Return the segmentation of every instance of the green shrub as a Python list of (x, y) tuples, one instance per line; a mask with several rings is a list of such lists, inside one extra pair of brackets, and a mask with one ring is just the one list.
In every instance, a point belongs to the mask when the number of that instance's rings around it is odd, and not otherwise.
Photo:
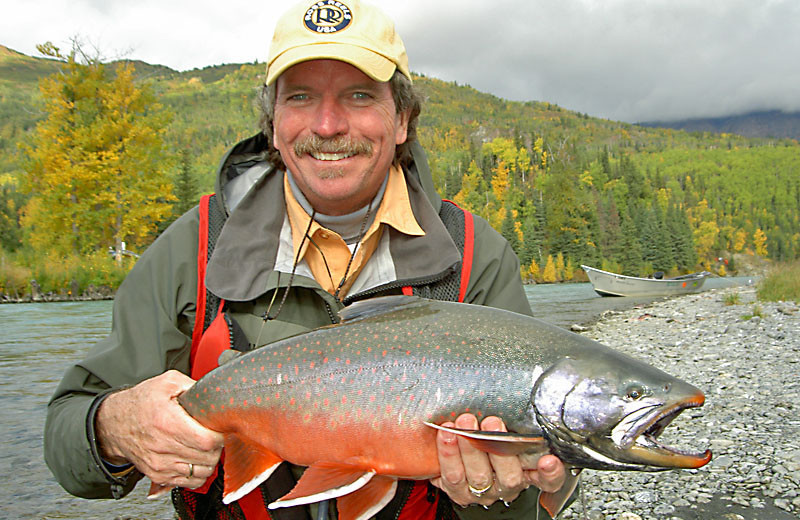
[(760, 301), (791, 301), (800, 302), (800, 261), (795, 261), (790, 263), (780, 263), (775, 265), (769, 272), (759, 283), (757, 289), (757, 296)]

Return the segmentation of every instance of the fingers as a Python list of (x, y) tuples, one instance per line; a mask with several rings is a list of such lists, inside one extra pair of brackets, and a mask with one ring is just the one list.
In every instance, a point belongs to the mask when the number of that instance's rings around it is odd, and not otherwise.
[[(525, 471), (519, 457), (511, 455), (506, 456), (487, 453), (477, 449), (465, 438), (439, 430), (437, 434), (437, 446), (440, 468), (440, 476), (431, 480), (432, 484), (440, 488), (456, 503), (462, 506), (477, 504), (487, 507), (499, 500), (507, 504), (514, 500), (530, 485), (534, 485), (548, 492), (556, 492), (562, 485), (565, 478), (565, 468), (557, 457), (548, 454), (540, 458), (535, 469)], [(475, 415), (463, 414), (456, 419), (455, 423), (444, 423), (443, 426), (474, 430), (479, 428)], [(487, 417), (480, 423), (480, 429), (486, 431), (507, 431), (503, 421), (496, 417)]]
[(553, 493), (559, 490), (564, 483), (566, 476), (566, 471), (562, 462), (555, 455), (544, 455), (539, 460), (537, 464), (537, 469), (526, 471), (526, 477), (531, 484), (536, 486), (543, 491)]
[(198, 487), (210, 476), (219, 459), (224, 438), (221, 434), (205, 428), (192, 418), (177, 401), (177, 397), (193, 384), (193, 380), (176, 371), (169, 371), (129, 389), (112, 394), (101, 404), (96, 417), (96, 427), (99, 448), (104, 459), (115, 464), (131, 462), (157, 485)]
[[(510, 502), (516, 499), (522, 491), (530, 485), (525, 475), (519, 458), (513, 455), (505, 456), (493, 454), (488, 454), (495, 476), (498, 498), (506, 502)], [(488, 431), (507, 431), (503, 421), (496, 417), (488, 417), (481, 422), (481, 430)]]

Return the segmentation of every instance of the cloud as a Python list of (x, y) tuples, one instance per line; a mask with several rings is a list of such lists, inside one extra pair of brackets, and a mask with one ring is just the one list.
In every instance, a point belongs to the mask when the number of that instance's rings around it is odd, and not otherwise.
[[(796, 55), (800, 45), (800, 2), (793, 0), (495, 0), (491, 2), (467, 0), (375, 0), (395, 21), (408, 49), (412, 71), (469, 85), (507, 99), (548, 101), (590, 115), (633, 122), (736, 114), (759, 109), (800, 110), (800, 72)], [(16, 2), (5, 11), (13, 13), (0, 22), (0, 43), (29, 54), (35, 54), (34, 44), (50, 40), (63, 45), (73, 35), (85, 36), (111, 58), (122, 55), (182, 70), (222, 63), (265, 61), (275, 21), (287, 5), (281, 0), (190, 1), (186, 0), (41, 0), (37, 2)]]

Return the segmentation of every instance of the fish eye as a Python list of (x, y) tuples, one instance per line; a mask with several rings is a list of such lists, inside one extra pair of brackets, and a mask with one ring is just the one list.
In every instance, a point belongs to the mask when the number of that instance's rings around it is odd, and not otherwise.
[(671, 390), (671, 386), (673, 386), (669, 383), (665, 383), (663, 387), (663, 391), (665, 392), (669, 392)]
[(626, 393), (626, 398), (629, 400), (637, 400), (644, 396), (645, 392), (641, 386), (637, 385), (632, 385), (627, 388)]

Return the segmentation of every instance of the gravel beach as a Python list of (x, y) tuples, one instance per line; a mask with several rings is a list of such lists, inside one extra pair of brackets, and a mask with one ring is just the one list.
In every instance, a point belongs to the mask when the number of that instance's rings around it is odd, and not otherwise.
[[(701, 388), (706, 394), (706, 406), (683, 412), (661, 436), (666, 444), (694, 450), (712, 448), (713, 461), (701, 469), (652, 473), (584, 471), (582, 479), (583, 493), (561, 519), (620, 520), (655, 519), (678, 520), (710, 519), (737, 520), (786, 520), (800, 518), (800, 310), (796, 303), (757, 303), (753, 287), (739, 287), (711, 291), (657, 302), (621, 312), (607, 312), (582, 334), (650, 363)], [(738, 304), (726, 305), (726, 300), (738, 299)]]

